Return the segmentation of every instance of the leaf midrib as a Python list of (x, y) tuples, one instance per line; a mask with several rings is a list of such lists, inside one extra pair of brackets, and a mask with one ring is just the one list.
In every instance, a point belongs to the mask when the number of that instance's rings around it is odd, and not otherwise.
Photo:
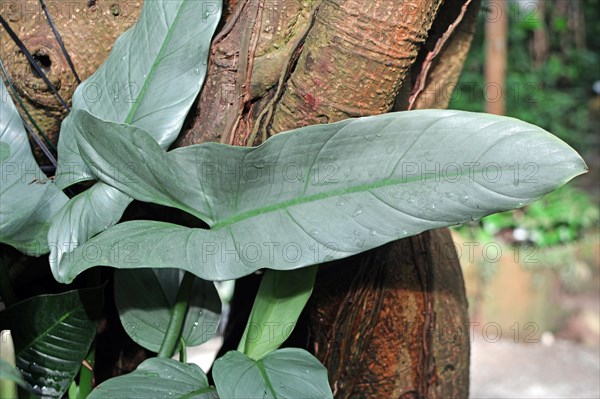
[(264, 380), (267, 387), (273, 396), (274, 399), (278, 398), (277, 394), (268, 376), (265, 368), (263, 363), (261, 358), (261, 360), (256, 361), (256, 365), (260, 372)]
[(84, 306), (80, 305), (65, 314), (58, 320), (52, 324), (32, 341), (21, 350), (17, 353), (17, 357), (19, 356), (37, 343), (38, 341), (46, 336), (61, 323), (72, 316), (75, 312), (82, 309)]
[(182, 13), (181, 11), (186, 0), (181, 0), (180, 6), (179, 6), (175, 17), (172, 24), (168, 30), (162, 45), (154, 60), (153, 64), (141, 89), (137, 101), (134, 102), (124, 122), (126, 124), (131, 124), (140, 105), (141, 101), (144, 97), (150, 83), (162, 58), (163, 53), (170, 43), (172, 34), (178, 23), (180, 16)]
[[(364, 184), (351, 187), (338, 189), (310, 195), (306, 196), (300, 196), (289, 200), (258, 208), (253, 209), (231, 216), (220, 221), (211, 226), (212, 230), (224, 228), (230, 226), (246, 219), (272, 212), (287, 209), (293, 206), (312, 202), (348, 194), (364, 192), (374, 189), (396, 185), (414, 183), (419, 181), (424, 182), (432, 179), (426, 176), (420, 175), (412, 178), (383, 179), (373, 183)], [(472, 173), (483, 172), (483, 169), (469, 169), (463, 173), (452, 173), (444, 174), (445, 178), (454, 177), (463, 177)], [(511, 169), (509, 168), (499, 168), (501, 174)], [(434, 178), (438, 178), (437, 174)], [(521, 199), (526, 200), (526, 198)]]
[(186, 399), (195, 397), (196, 395), (208, 393), (212, 392), (216, 392), (215, 388), (208, 386), (210, 387), (204, 387), (185, 394), (181, 396), (180, 395), (180, 399)]

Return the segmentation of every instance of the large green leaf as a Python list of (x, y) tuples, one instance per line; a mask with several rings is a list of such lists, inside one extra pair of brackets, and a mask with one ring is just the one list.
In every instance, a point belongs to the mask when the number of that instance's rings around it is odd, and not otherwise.
[[(100, 264), (121, 268), (162, 267), (182, 268), (210, 281), (234, 279), (262, 268), (286, 270), (346, 257), (429, 229), (470, 221), (495, 212), (521, 207), (552, 191), (586, 170), (586, 164), (572, 148), (541, 128), (507, 117), (456, 111), (428, 110), (395, 113), (303, 128), (271, 138), (259, 148), (242, 148), (209, 143), (177, 149), (167, 153), (139, 128), (100, 121), (90, 115), (85, 116), (87, 129), (78, 139), (82, 154), (102, 180), (137, 199), (177, 207), (204, 216), (211, 230), (193, 229), (165, 223), (144, 221), (127, 222), (113, 227), (95, 237), (63, 259), (55, 273), (59, 280), (68, 282), (83, 270)], [(132, 263), (109, 258), (110, 248), (135, 245), (138, 255)], [(122, 173), (112, 173), (106, 168), (127, 159), (133, 166)], [(83, 256), (94, 246), (98, 255), (91, 260)]]
[(317, 266), (288, 271), (267, 270), (262, 278), (257, 295), (244, 332), (239, 345), (238, 350), (254, 360), (259, 359), (276, 349), (290, 336), (302, 311), (312, 292), (317, 270)]
[(103, 287), (90, 289), (76, 290), (60, 294), (37, 296), (14, 305), (0, 313), (0, 326), (11, 330), (15, 345), (16, 365), (31, 389), (36, 394), (51, 398), (61, 398), (78, 372), (96, 333), (96, 325), (102, 309), (103, 297)]
[[(204, 81), (211, 38), (220, 19), (221, 0), (154, 0), (144, 2), (141, 14), (136, 24), (116, 41), (107, 60), (94, 74), (79, 86), (73, 96), (73, 110), (85, 110), (102, 119), (136, 125), (146, 130), (162, 146), (166, 148), (176, 139), (186, 116)], [(76, 112), (71, 112), (62, 124), (59, 142), (59, 167), (57, 171), (57, 184), (63, 188), (80, 181), (93, 178), (82, 161), (75, 140), (79, 132)]]
[(136, 370), (126, 375), (110, 379), (97, 386), (87, 398), (92, 399), (202, 399), (218, 399), (215, 389), (209, 386), (207, 378), (203, 371), (196, 364), (185, 364), (171, 359), (159, 358), (151, 358), (140, 364)]
[(4, 82), (0, 80), (0, 176), (1, 180), (0, 193), (0, 242), (8, 244), (29, 255), (38, 256), (49, 251), (46, 238), (52, 216), (67, 202), (68, 198), (45, 175), (38, 166), (33, 156), (26, 133), (19, 115), (6, 89)]
[[(182, 271), (175, 269), (143, 269), (141, 270), (119, 270), (115, 275), (115, 300), (121, 321), (131, 338), (140, 345), (149, 350), (158, 352), (165, 337), (170, 319), (172, 310), (183, 275)], [(200, 345), (213, 337), (217, 330), (221, 309), (221, 303), (217, 292), (214, 283), (195, 278), (193, 288), (193, 296), (189, 303), (181, 335), (187, 347)]]
[(253, 360), (238, 351), (231, 351), (215, 361), (213, 368), (213, 376), (218, 393), (221, 398), (234, 399), (285, 399), (313, 399), (334, 398), (329, 386), (326, 369), (316, 358), (304, 350), (296, 348), (284, 348), (271, 353), (259, 360)]

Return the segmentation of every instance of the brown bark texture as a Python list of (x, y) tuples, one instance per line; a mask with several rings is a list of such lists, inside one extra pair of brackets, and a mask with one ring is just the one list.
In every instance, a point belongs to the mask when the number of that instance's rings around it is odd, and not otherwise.
[[(241, 145), (254, 145), (279, 132), (311, 124), (333, 122), (344, 118), (384, 113), (394, 109), (406, 109), (401, 100), (403, 90), (414, 99), (413, 108), (445, 107), (458, 78), (472, 38), (479, 2), (422, 0), (409, 2), (379, 1), (367, 3), (352, 1), (315, 1), (311, 2), (246, 0), (238, 3), (239, 18), (229, 20), (215, 40), (206, 84), (198, 100), (196, 113), (191, 116), (178, 144), (183, 145), (212, 141)], [(327, 367), (336, 398), (439, 397), (467, 397), (469, 368), (468, 314), (461, 271), (448, 231), (440, 230), (397, 242), (321, 268), (308, 310), (308, 346)], [(251, 304), (248, 298), (256, 291), (256, 278), (239, 290), (231, 315), (247, 313)], [(230, 327), (232, 347), (243, 330), (244, 321), (242, 317)], [(413, 82), (424, 82), (420, 89)]]
[[(89, 1), (85, 0), (64, 1), (60, 0), (48, 0), (44, 2), (71, 58), (79, 77), (83, 80), (92, 74), (104, 61), (118, 36), (135, 23), (140, 13), (142, 0)], [(23, 43), (45, 72), (48, 79), (57, 89), (62, 98), (69, 103), (71, 97), (77, 86), (77, 82), (49, 25), (44, 12), (38, 0), (0, 0), (0, 13)], [(36, 74), (26, 58), (4, 29), (0, 26), (0, 58), (5, 66), (9, 77), (22, 99), (26, 109), (53, 144), (57, 145), (60, 123), (68, 112), (40, 77)], [(39, 163), (44, 164), (48, 163), (36, 146), (32, 141), (32, 147)], [(107, 82), (107, 90), (112, 85), (118, 85), (126, 82)]]
[[(206, 82), (176, 144), (181, 146), (210, 141), (249, 146), (259, 144), (276, 133), (302, 126), (410, 108), (445, 107), (459, 75), (471, 41), (479, 0), (381, 0), (366, 2), (353, 0), (226, 0), (223, 22), (213, 41)], [(305, 344), (327, 367), (336, 398), (387, 398), (468, 397), (469, 349), (467, 305), (461, 271), (451, 239), (446, 230), (437, 230), (395, 242), (351, 258), (321, 266), (313, 296), (307, 308), (308, 324), (302, 332)], [(106, 57), (106, 45), (131, 24), (102, 19), (93, 24), (83, 19), (82, 8), (66, 23), (57, 25), (83, 79)], [(63, 112), (48, 99), (39, 79), (27, 75), (30, 70), (14, 46), (1, 35), (0, 55), (18, 83), (19, 90), (46, 124), (54, 124)], [(33, 23), (21, 13), (12, 19), (13, 29), (33, 46), (40, 42), (40, 53), (49, 52), (53, 70), (48, 77), (59, 81), (67, 99), (74, 88), (53, 40), (43, 26), (43, 18)], [(0, 9), (14, 3), (21, 5), (30, 1), (0, 1)], [(108, 3), (97, 1), (96, 6), (106, 8)], [(237, 298), (247, 306), (253, 300)], [(234, 306), (232, 317), (243, 310)]]
[(486, 112), (498, 115), (504, 115), (506, 102), (504, 94), (506, 91), (505, 82), (506, 78), (508, 34), (508, 6), (504, 0), (491, 1), (489, 5), (494, 12), (486, 19), (485, 33), (486, 51), (485, 74), (486, 88), (488, 93), (485, 108)]
[(392, 243), (373, 251), (321, 268), (310, 310), (311, 323), (315, 353), (329, 369), (329, 376), (336, 398), (464, 398), (468, 397), (469, 343), (462, 275), (448, 229), (428, 231), (420, 235)]

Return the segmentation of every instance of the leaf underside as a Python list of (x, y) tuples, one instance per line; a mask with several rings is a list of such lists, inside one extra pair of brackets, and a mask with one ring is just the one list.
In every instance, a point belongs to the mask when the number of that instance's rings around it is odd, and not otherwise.
[(239, 345), (238, 350), (252, 359), (259, 359), (276, 349), (290, 336), (312, 292), (317, 271), (317, 266), (288, 271), (266, 270), (262, 277), (261, 282), (252, 309)]

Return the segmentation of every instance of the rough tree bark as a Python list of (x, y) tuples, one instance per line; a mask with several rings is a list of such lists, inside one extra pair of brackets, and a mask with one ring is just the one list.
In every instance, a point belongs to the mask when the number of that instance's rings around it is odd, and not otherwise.
[[(425, 0), (408, 2), (378, 1), (367, 4), (356, 1), (316, 1), (312, 2), (247, 0), (236, 5), (245, 18), (231, 19), (214, 43), (207, 83), (198, 100), (197, 109), (179, 140), (179, 146), (215, 140), (236, 145), (253, 145), (278, 132), (310, 124), (331, 122), (349, 117), (383, 113), (395, 109), (435, 107), (445, 107), (460, 73), (473, 33), (479, 2)], [(394, 243), (352, 258), (322, 267), (308, 312), (310, 316), (308, 346), (330, 370), (330, 379), (337, 398), (396, 397), (468, 397), (469, 349), (467, 306), (460, 267), (448, 231), (441, 230)], [(233, 311), (244, 314), (251, 303), (247, 299), (256, 289), (256, 278), (241, 286)], [(238, 338), (245, 320), (241, 317), (230, 329), (232, 343)]]
[(494, 11), (494, 17), (487, 18), (485, 28), (486, 47), (485, 66), (485, 78), (486, 88), (493, 88), (490, 91), (491, 95), (486, 96), (485, 112), (499, 115), (504, 115), (506, 106), (504, 93), (506, 92), (505, 82), (506, 78), (508, 36), (508, 6), (504, 0), (500, 1), (493, 1), (488, 4)]
[[(180, 146), (210, 141), (241, 145), (254, 145), (281, 131), (310, 124), (332, 122), (346, 118), (412, 108), (441, 108), (447, 106), (451, 92), (458, 78), (472, 38), (480, 0), (380, 0), (368, 2), (353, 0), (231, 0), (226, 2), (223, 23), (213, 43), (206, 83), (176, 145)], [(308, 349), (314, 352), (329, 369), (330, 381), (337, 398), (438, 397), (468, 397), (469, 351), (467, 305), (460, 268), (448, 230), (438, 230), (395, 242), (357, 256), (321, 267), (313, 297), (307, 309), (307, 325), (297, 329)], [(80, 47), (102, 46), (97, 43), (76, 42), (91, 25), (82, 23), (72, 26), (73, 33), (62, 33), (69, 50), (76, 54)], [(250, 300), (234, 300), (233, 315), (240, 315), (229, 327), (232, 341), (239, 334)], [(256, 279), (251, 277), (240, 284), (236, 295), (246, 295), (256, 289)], [(25, 83), (19, 82), (19, 90), (33, 102), (35, 96)], [(23, 20), (15, 31), (25, 34), (32, 28), (31, 22)], [(61, 58), (46, 36), (46, 44), (52, 60)], [(2, 36), (2, 55), (16, 51)], [(87, 63), (83, 56), (75, 62)]]
[[(46, 0), (45, 4), (60, 34), (81, 79), (85, 79), (97, 69), (108, 55), (116, 38), (138, 19), (142, 0), (124, 0), (98, 1), (81, 0), (73, 1)], [(0, 0), (0, 14), (9, 24), (44, 70), (48, 78), (57, 89), (63, 99), (70, 99), (78, 84), (56, 40), (38, 0)], [(27, 109), (53, 143), (57, 143), (60, 124), (67, 112), (40, 77), (35, 74), (28, 61), (3, 28), (0, 26), (0, 58), (4, 64), (11, 80), (16, 87)], [(43, 164), (48, 163), (36, 146), (32, 141), (32, 147), (39, 162)], [(110, 82), (110, 84), (119, 84), (125, 82)]]

